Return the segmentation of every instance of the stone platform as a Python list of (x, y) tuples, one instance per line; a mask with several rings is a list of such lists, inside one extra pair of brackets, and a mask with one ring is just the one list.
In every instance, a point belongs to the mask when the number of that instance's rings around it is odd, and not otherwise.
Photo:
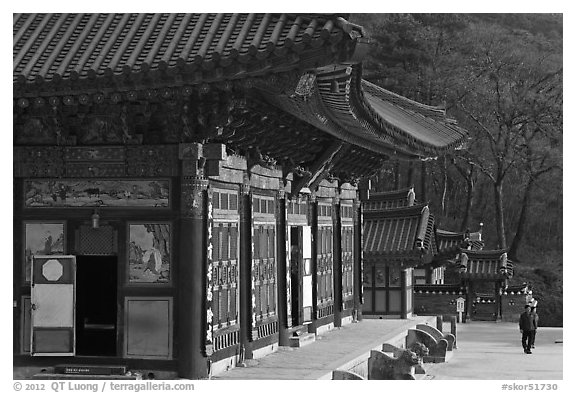
[(381, 350), (383, 343), (387, 342), (397, 346), (404, 346), (407, 330), (413, 328), (418, 324), (424, 323), (435, 324), (435, 317), (414, 317), (406, 320), (394, 319), (365, 319), (360, 322), (346, 325), (340, 328), (336, 328), (316, 337), (316, 340), (308, 345), (299, 348), (281, 347), (275, 352), (257, 360), (245, 360), (245, 367), (240, 366), (212, 377), (216, 380), (321, 380), (332, 379), (332, 371), (337, 370), (355, 371), (362, 376), (363, 364), (369, 358), (371, 350)]

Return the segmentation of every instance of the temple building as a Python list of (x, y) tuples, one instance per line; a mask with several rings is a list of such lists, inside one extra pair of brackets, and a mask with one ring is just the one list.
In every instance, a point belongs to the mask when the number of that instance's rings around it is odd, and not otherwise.
[[(13, 103), (14, 211), (13, 340), (14, 366), (49, 367), (63, 363), (79, 365), (119, 365), (138, 370), (163, 370), (184, 378), (205, 378), (247, 359), (256, 358), (293, 343), (302, 331), (314, 335), (376, 311), (399, 316), (410, 315), (411, 267), (432, 260), (431, 214), (425, 204), (406, 205), (389, 214), (367, 213), (363, 225), (361, 200), (368, 199), (367, 179), (387, 160), (416, 160), (438, 155), (460, 145), (466, 135), (440, 108), (423, 105), (382, 89), (362, 78), (362, 60), (372, 44), (364, 29), (339, 14), (13, 14)], [(373, 227), (375, 240), (392, 220), (405, 222), (411, 229), (410, 238), (391, 250), (395, 263), (385, 268), (385, 286), (374, 280), (372, 295), (362, 288), (362, 225)], [(470, 254), (465, 264), (468, 274), (476, 274), (475, 256)], [(382, 270), (368, 258), (364, 265), (377, 276)], [(395, 257), (400, 246), (408, 251), (408, 257)]]
[(513, 263), (509, 261), (505, 250), (493, 250), (481, 251), (463, 250), (459, 256), (459, 267), (461, 279), (466, 288), (467, 298), (467, 307), (466, 311), (467, 317), (473, 320), (502, 320), (502, 297), (504, 292), (508, 285), (508, 280), (513, 276)]
[(380, 192), (370, 192), (362, 202), (363, 236), (363, 303), (362, 310), (364, 318), (408, 318), (412, 315), (456, 315), (458, 299), (463, 300), (462, 320), (515, 320), (525, 302), (521, 299), (528, 294), (526, 285), (509, 285), (513, 272), (513, 264), (507, 257), (506, 250), (485, 250), (482, 238), (482, 223), (478, 232), (455, 232), (438, 229), (427, 203), (419, 202), (412, 186), (404, 189)]
[(431, 264), (415, 268), (414, 286), (415, 312), (421, 315), (437, 315), (456, 314), (456, 298), (464, 298), (464, 310), (462, 310), (462, 320), (483, 320), (488, 321), (511, 320), (516, 321), (521, 308), (525, 303), (521, 298), (527, 294), (527, 285), (509, 285), (513, 274), (513, 263), (507, 257), (506, 250), (486, 250), (482, 236), (482, 223), (478, 232), (455, 232), (436, 229), (435, 234), (439, 246)]
[(413, 312), (413, 287), (414, 267), (428, 265), (437, 253), (435, 234), (434, 217), (430, 212), (427, 204), (415, 203), (415, 194), (413, 188), (388, 192), (370, 193), (369, 198), (363, 204), (363, 279), (364, 300), (362, 312), (365, 317), (382, 318), (409, 318)]
[(436, 228), (435, 232), (435, 236), (437, 247), (437, 251), (430, 264), (417, 267), (414, 271), (414, 277), (415, 285), (428, 284), (444, 284), (445, 282), (452, 283), (458, 282), (460, 278), (458, 269), (447, 269), (447, 267), (456, 266), (458, 256), (462, 250), (482, 250), (484, 246), (482, 239), (482, 223), (480, 223), (480, 229), (476, 232), (464, 231), (466, 232), (454, 232)]

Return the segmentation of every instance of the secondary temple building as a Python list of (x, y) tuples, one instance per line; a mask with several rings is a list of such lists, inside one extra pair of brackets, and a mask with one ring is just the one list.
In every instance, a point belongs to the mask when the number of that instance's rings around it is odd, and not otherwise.
[(507, 257), (506, 250), (485, 250), (482, 238), (482, 224), (477, 232), (454, 232), (438, 229), (427, 204), (417, 201), (413, 186), (405, 189), (371, 193), (362, 202), (363, 234), (363, 316), (367, 318), (409, 318), (412, 314), (425, 315), (458, 315), (458, 303), (462, 304), (460, 312), (463, 320), (507, 320), (516, 321), (523, 307), (531, 297), (526, 285), (510, 285), (510, 280), (513, 275), (513, 264)]
[[(14, 295), (14, 365), (48, 367), (59, 363), (124, 365), (132, 369), (168, 370), (183, 378), (204, 378), (241, 360), (261, 356), (282, 345), (289, 345), (294, 331), (314, 333), (359, 319), (373, 307), (403, 316), (412, 311), (370, 298), (383, 291), (408, 303), (409, 291), (398, 291), (396, 283), (412, 279), (389, 266), (382, 287), (378, 267), (368, 260), (365, 265), (377, 278), (371, 292), (362, 288), (362, 200), (367, 197), (366, 180), (388, 159), (416, 159), (438, 155), (460, 144), (466, 133), (449, 120), (442, 109), (422, 105), (387, 91), (362, 79), (362, 60), (372, 44), (364, 30), (339, 14), (15, 14), (13, 18)], [(420, 247), (405, 260), (410, 266), (429, 259), (431, 217), (425, 204), (399, 208), (406, 217), (426, 218), (424, 225), (407, 220)], [(367, 215), (377, 233), (393, 217)]]

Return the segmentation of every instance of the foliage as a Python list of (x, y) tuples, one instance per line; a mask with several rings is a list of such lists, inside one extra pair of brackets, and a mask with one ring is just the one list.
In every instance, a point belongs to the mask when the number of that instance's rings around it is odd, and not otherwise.
[(439, 227), (449, 230), (477, 229), (480, 222), (484, 223), (484, 237), (487, 249), (506, 247), (518, 267), (514, 281), (531, 283), (541, 300), (540, 319), (553, 324), (561, 324), (562, 286), (562, 130), (563, 122), (562, 15), (549, 14), (354, 14), (351, 19), (367, 28), (376, 44), (364, 66), (365, 78), (383, 87), (426, 104), (445, 107), (448, 115), (456, 119), (470, 133), (465, 149), (423, 164), (389, 163), (376, 178), (376, 187), (380, 190), (415, 185), (418, 197), (429, 201)]

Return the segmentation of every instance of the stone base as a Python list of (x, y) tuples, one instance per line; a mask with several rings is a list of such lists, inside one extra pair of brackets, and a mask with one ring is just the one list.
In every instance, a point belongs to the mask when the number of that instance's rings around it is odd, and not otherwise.
[(278, 350), (278, 343), (274, 343), (267, 346), (254, 350), (253, 350), (252, 354), (252, 358), (254, 359), (258, 359), (275, 352)]
[(306, 333), (297, 336), (293, 336), (289, 338), (289, 346), (292, 347), (302, 347), (309, 344), (313, 343), (316, 339), (316, 335), (312, 333)]
[(334, 324), (333, 322), (326, 325), (321, 326), (317, 327), (317, 329), (316, 334), (320, 335), (330, 331), (330, 330), (334, 329)]
[(33, 375), (32, 379), (37, 380), (142, 380), (142, 376), (138, 374), (134, 375), (99, 375), (77, 374), (58, 374), (41, 373)]
[(238, 363), (237, 357), (233, 355), (233, 357), (223, 359), (216, 362), (212, 363), (211, 368), (211, 375), (213, 376), (218, 375), (235, 367), (237, 367)]

